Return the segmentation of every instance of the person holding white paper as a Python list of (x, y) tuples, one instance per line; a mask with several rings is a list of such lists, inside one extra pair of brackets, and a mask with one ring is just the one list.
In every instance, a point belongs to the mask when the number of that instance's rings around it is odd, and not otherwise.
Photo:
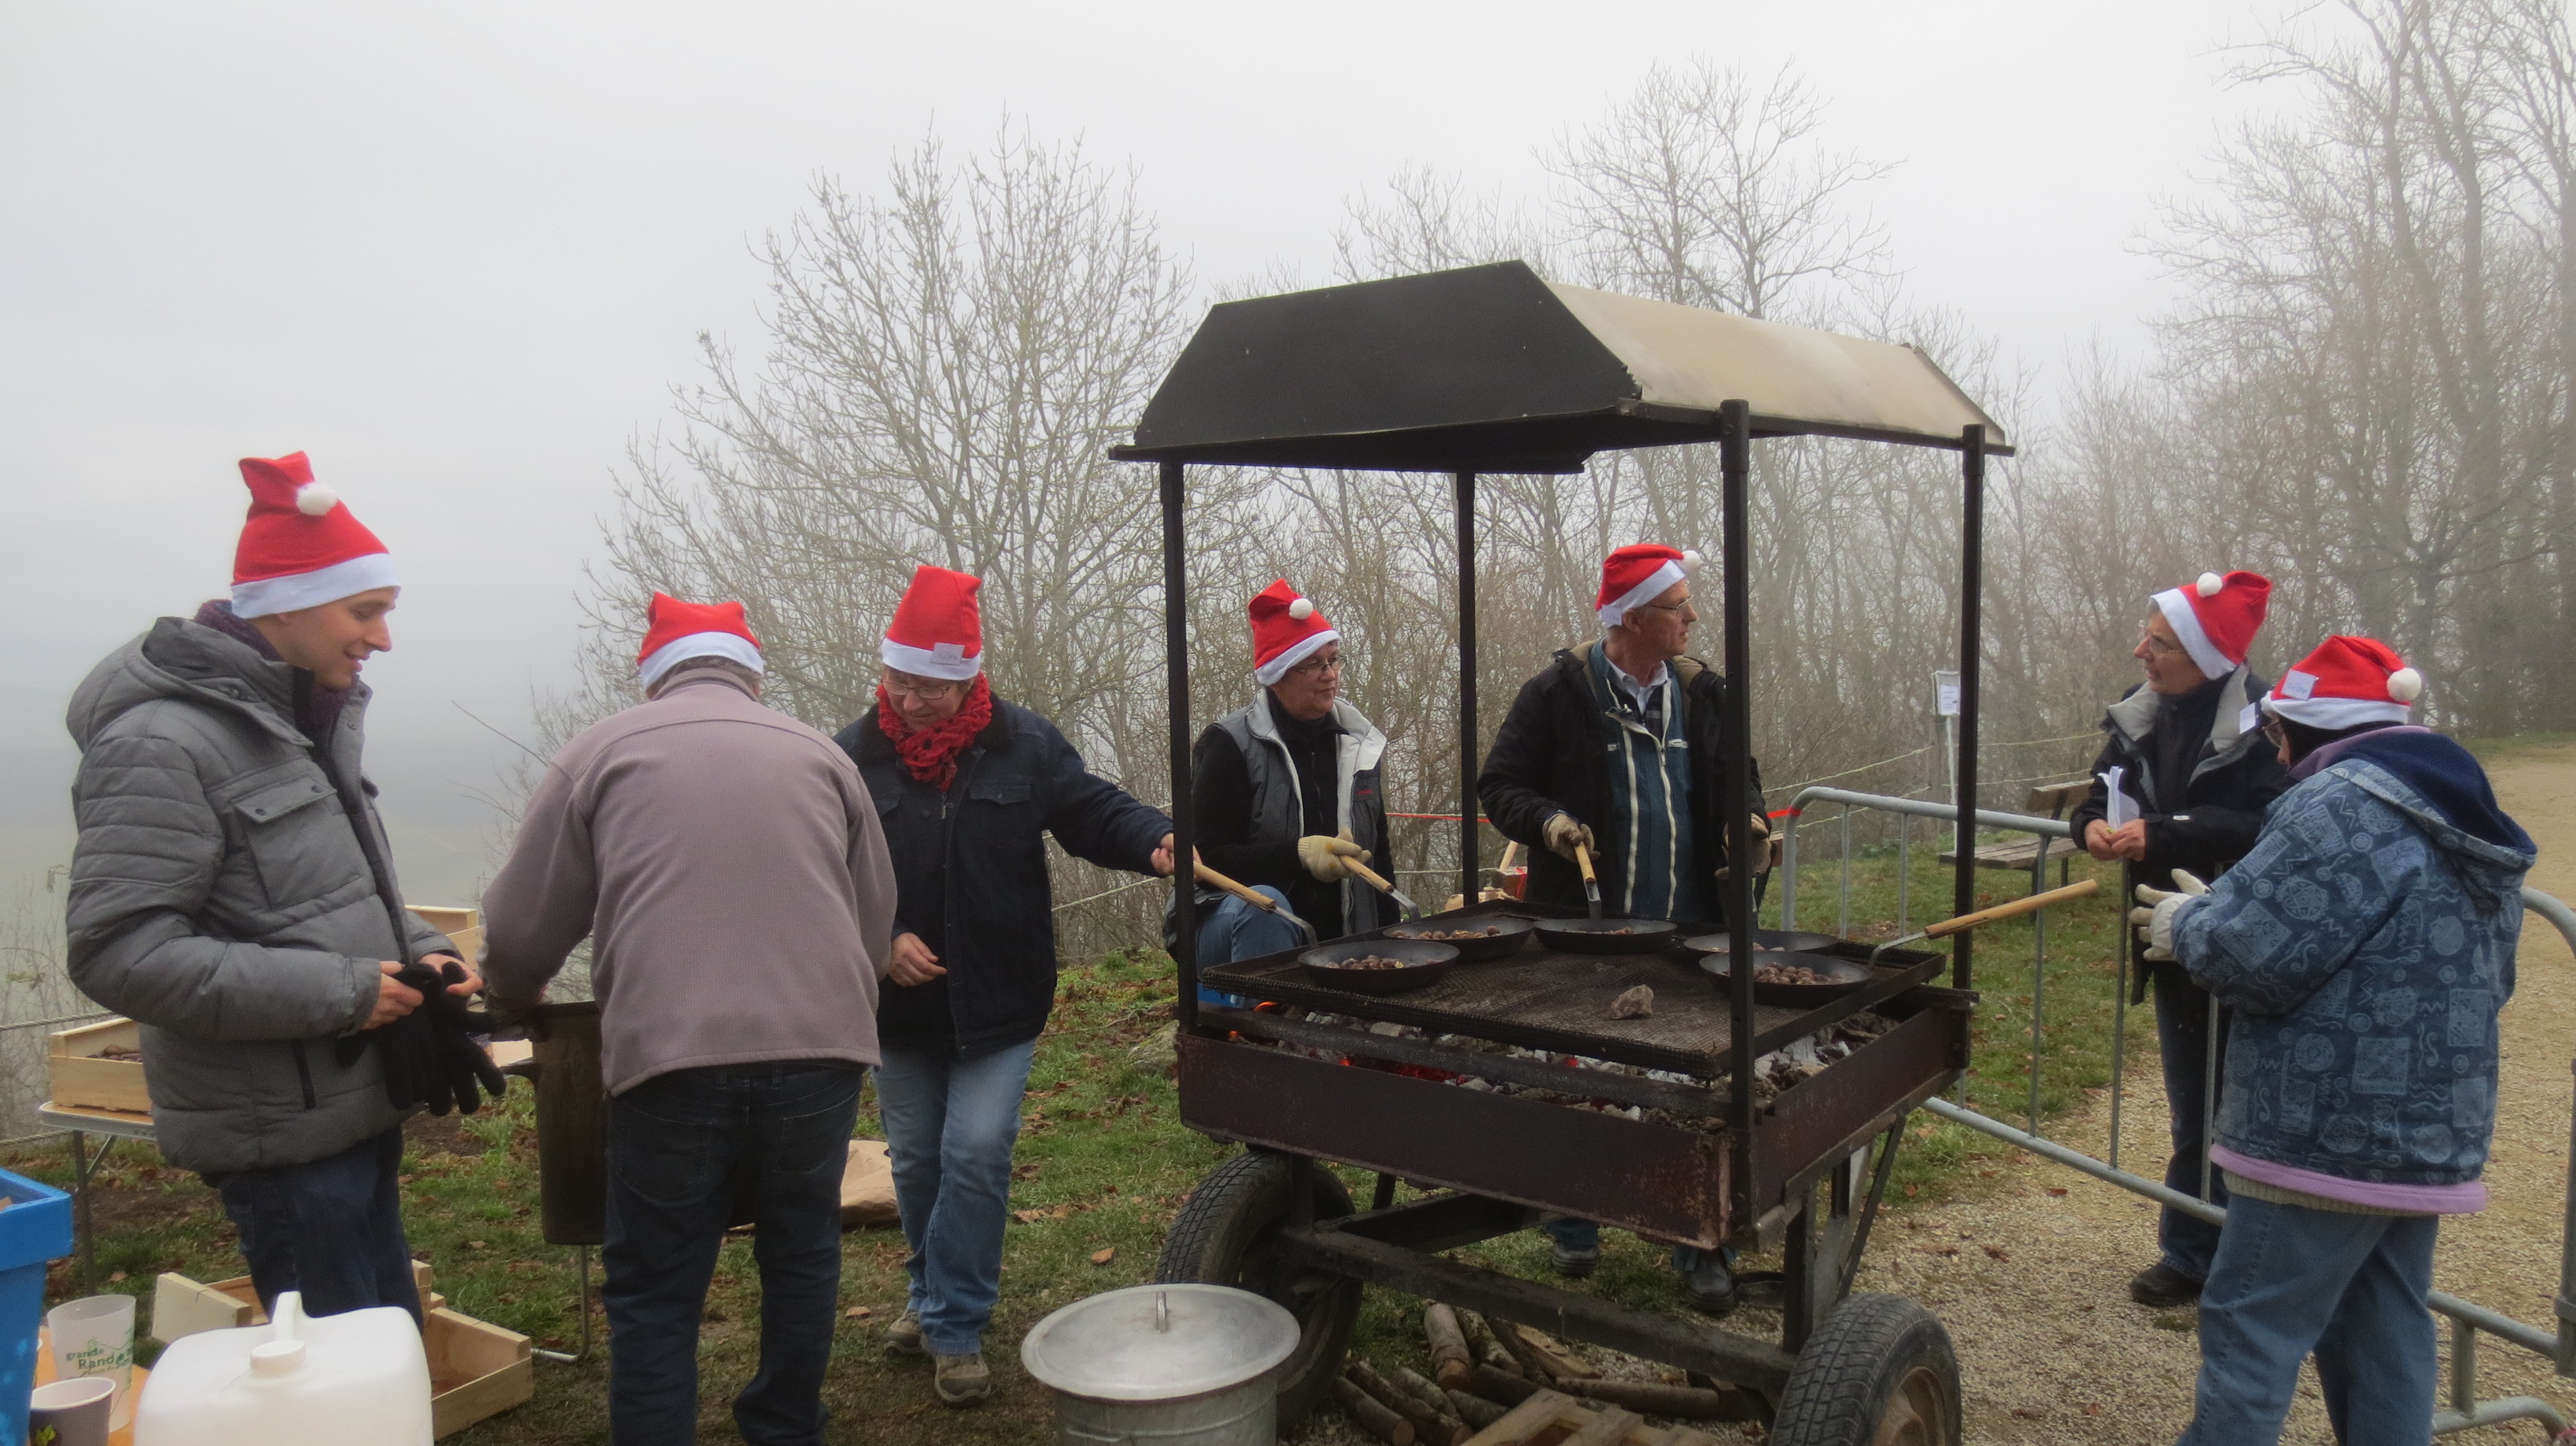
[[(2093, 858), (2125, 862), (2124, 889), (2140, 883), (2169, 888), (2174, 869), (2212, 880), (2252, 848), (2269, 804), (2291, 786), (2286, 767), (2262, 740), (2254, 705), (2270, 684), (2246, 664), (2268, 609), (2269, 580), (2253, 572), (2233, 571), (2156, 593), (2133, 654), (2145, 678), (2109, 708), (2102, 723), (2106, 742), (2092, 769), (2096, 786), (2068, 821)], [(2133, 998), (2141, 1002), (2152, 979), (2174, 1150), (2164, 1177), (2169, 1187), (2198, 1197), (2206, 1172), (2212, 1198), (2223, 1204), (2224, 1187), (2204, 1163), (2210, 1050), (2226, 1047), (2223, 1017), (2214, 1031), (2209, 995), (2169, 962), (2139, 961)], [(2216, 1247), (2218, 1227), (2168, 1209), (2159, 1223), (2159, 1260), (2131, 1280), (2130, 1295), (2142, 1305), (2168, 1309), (2196, 1301)]]

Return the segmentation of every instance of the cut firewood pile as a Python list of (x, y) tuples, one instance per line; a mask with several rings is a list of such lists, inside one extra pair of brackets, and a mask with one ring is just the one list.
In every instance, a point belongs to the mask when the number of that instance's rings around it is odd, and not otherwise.
[(1329, 1390), (1345, 1416), (1368, 1435), (1391, 1446), (1534, 1446), (1581, 1442), (1588, 1446), (1720, 1446), (1720, 1439), (1688, 1423), (1757, 1420), (1757, 1402), (1726, 1386), (1607, 1379), (1561, 1343), (1536, 1329), (1433, 1303), (1422, 1316), (1434, 1374), (1428, 1377), (1406, 1366), (1387, 1373), (1355, 1352)]

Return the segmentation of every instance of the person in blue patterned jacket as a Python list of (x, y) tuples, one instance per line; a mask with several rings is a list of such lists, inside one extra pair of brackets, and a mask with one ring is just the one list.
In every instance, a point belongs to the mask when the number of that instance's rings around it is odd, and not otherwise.
[(2457, 742), (2406, 722), (2423, 680), (2393, 650), (2373, 639), (2333, 636), (2287, 674), (2265, 699), (2266, 727), (2295, 783), (2272, 805), (2252, 851), (2212, 886), (2177, 871), (2175, 892), (2140, 887), (2134, 914), (2154, 958), (2169, 957), (2235, 1012), (2211, 1157), (2224, 1170), (2232, 1201), (2200, 1306), (2201, 1365), (2186, 1446), (2277, 1441), (2305, 1357), (2313, 1351), (2329, 1418), (2345, 1446), (2423, 1446), (2436, 1397), (2436, 1340), (2426, 1301), (2440, 1216), (2481, 1211), (2498, 1073), (2498, 1013), (2513, 991), (2523, 878), (2536, 856), (2529, 835), (2498, 807), (2483, 769)]

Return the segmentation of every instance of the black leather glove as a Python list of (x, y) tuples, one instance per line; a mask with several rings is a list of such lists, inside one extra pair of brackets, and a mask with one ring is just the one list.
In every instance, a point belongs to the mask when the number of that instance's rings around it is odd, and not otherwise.
[(413, 962), (392, 977), (423, 995), (423, 1005), (399, 1020), (337, 1041), (337, 1056), (344, 1067), (352, 1065), (370, 1044), (379, 1052), (388, 1100), (396, 1109), (408, 1112), (417, 1107), (442, 1116), (453, 1110), (472, 1115), (481, 1105), (478, 1087), (498, 1099), (507, 1083), (472, 1035), (490, 1027), (490, 1021), (447, 988), (465, 979), (463, 965), (450, 961), (442, 967)]
[(507, 1080), (475, 1037), (500, 1027), (490, 1015), (473, 1009), (467, 1000), (450, 992), (448, 986), (464, 982), (467, 976), (463, 965), (451, 960), (442, 966), (439, 980), (425, 996), (428, 1002), (420, 1013), (432, 1014), (434, 1026), (429, 1067), (435, 1081), (428, 1100), (432, 1113), (444, 1113), (439, 1102), (443, 1098), (464, 1114), (474, 1114), (482, 1103), (478, 1089), (497, 1100), (506, 1092)]

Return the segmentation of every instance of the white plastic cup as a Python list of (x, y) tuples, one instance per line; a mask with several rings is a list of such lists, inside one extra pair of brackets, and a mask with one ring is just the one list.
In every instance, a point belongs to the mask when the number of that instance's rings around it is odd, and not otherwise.
[(120, 1429), (131, 1422), (133, 1413), (132, 1386), (135, 1298), (121, 1293), (80, 1298), (55, 1307), (46, 1314), (56, 1377), (63, 1382), (80, 1377), (103, 1378), (115, 1384), (111, 1429)]
[(30, 1441), (42, 1446), (106, 1446), (111, 1427), (112, 1404), (117, 1392), (116, 1383), (104, 1378), (80, 1377), (52, 1382), (34, 1389), (30, 1401)]

